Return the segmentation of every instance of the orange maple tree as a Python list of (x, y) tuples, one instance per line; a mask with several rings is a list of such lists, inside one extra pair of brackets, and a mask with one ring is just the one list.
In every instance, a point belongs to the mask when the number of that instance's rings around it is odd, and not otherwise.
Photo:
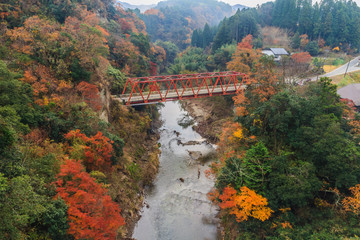
[(36, 104), (41, 105), (47, 105), (50, 103), (54, 103), (58, 106), (62, 106), (64, 103), (64, 95), (68, 93), (72, 90), (71, 84), (63, 80), (58, 80), (55, 76), (54, 72), (50, 68), (40, 64), (26, 68), (28, 69), (24, 71), (24, 76), (21, 80), (32, 85), (33, 95)]
[(248, 35), (242, 39), (242, 40), (238, 45), (239, 48), (252, 49), (253, 49), (253, 44), (251, 43), (253, 43), (252, 39), (253, 41), (253, 36), (250, 34)]
[(254, 50), (252, 44), (252, 35), (248, 35), (238, 44), (237, 49), (233, 56), (231, 62), (227, 63), (227, 67), (229, 70), (244, 73), (250, 76), (251, 74), (252, 76), (251, 71), (260, 57), (260, 51)]
[(98, 111), (102, 109), (101, 101), (99, 93), (99, 91), (96, 85), (88, 83), (83, 81), (76, 86), (76, 90), (80, 92), (84, 99), (87, 104), (96, 111)]
[(306, 34), (302, 34), (304, 35), (300, 35), (300, 40), (301, 38), (300, 43), (301, 48), (305, 48), (306, 46), (309, 42), (308, 35)]
[(113, 150), (112, 143), (109, 138), (103, 136), (101, 132), (99, 132), (94, 136), (88, 137), (79, 130), (74, 130), (76, 131), (71, 131), (65, 135), (65, 138), (71, 141), (73, 145), (70, 149), (70, 155), (73, 157), (78, 156), (78, 158), (82, 159), (84, 164), (89, 171), (95, 170), (109, 172), (111, 171), (111, 158)]
[(356, 214), (359, 214), (360, 206), (360, 184), (358, 184), (348, 189), (351, 191), (352, 195), (353, 196), (345, 197), (342, 202), (344, 210), (347, 211), (352, 212)]
[(307, 52), (299, 52), (301, 53), (296, 53), (291, 56), (291, 59), (295, 61), (297, 63), (301, 64), (310, 63), (311, 61), (311, 55)]
[(267, 199), (258, 194), (254, 191), (244, 186), (240, 188), (240, 193), (238, 194), (236, 190), (229, 186), (224, 189), (223, 193), (219, 197), (220, 201), (219, 205), (221, 209), (229, 209), (231, 214), (235, 214), (237, 222), (247, 221), (249, 217), (252, 217), (264, 221), (270, 218), (272, 211), (267, 205), (268, 205)]
[(69, 207), (68, 210), (68, 216), (69, 226), (68, 233), (74, 236), (75, 239), (97, 239), (110, 240), (115, 239), (117, 230), (120, 226), (125, 224), (124, 218), (120, 214), (120, 209), (118, 205), (112, 201), (111, 197), (107, 194), (107, 190), (97, 183), (95, 181), (84, 169), (80, 162), (80, 161), (71, 160), (67, 159), (61, 167), (60, 173), (57, 176), (57, 181), (55, 182), (57, 194), (57, 197), (61, 197)]
[(244, 84), (248, 85), (246, 90), (241, 90), (234, 98), (234, 103), (235, 101), (237, 115), (242, 116), (246, 115), (248, 113), (247, 108), (255, 103), (267, 101), (272, 95), (276, 94), (278, 86), (278, 77), (273, 71), (273, 66), (274, 64), (272, 60), (261, 56), (261, 54), (259, 50), (252, 49), (252, 36), (248, 35), (239, 43), (236, 51), (231, 61), (227, 64), (227, 68), (231, 71), (235, 71), (244, 73), (248, 76)]

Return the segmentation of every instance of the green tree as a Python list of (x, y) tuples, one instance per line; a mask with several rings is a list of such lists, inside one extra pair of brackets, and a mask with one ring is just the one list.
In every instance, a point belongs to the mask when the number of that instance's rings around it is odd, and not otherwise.
[(273, 25), (294, 30), (296, 30), (296, 24), (298, 20), (298, 9), (297, 7), (296, 0), (276, 0), (274, 6), (272, 19), (273, 21)]
[(126, 83), (126, 79), (125, 74), (124, 74), (119, 70), (109, 65), (107, 72), (108, 77), (109, 75), (110, 85), (110, 90), (112, 94), (122, 94), (122, 92), (124, 88)]
[(199, 48), (189, 47), (189, 48), (185, 50), (181, 56), (176, 58), (174, 62), (174, 64), (170, 65), (168, 72), (169, 71), (170, 74), (189, 73), (194, 72), (202, 72), (206, 71), (206, 67), (205, 67), (207, 59), (207, 56), (204, 54), (203, 49)]
[(312, 0), (302, 0), (300, 4), (299, 20), (299, 24), (298, 31), (302, 34), (312, 35), (313, 29), (313, 15), (314, 17), (312, 5)]
[(212, 32), (208, 24), (206, 23), (202, 34), (203, 38), (202, 41), (203, 39), (202, 47), (205, 48), (208, 46), (209, 46), (210, 42), (212, 42), (213, 38), (212, 40)]
[(261, 193), (265, 190), (267, 179), (266, 181), (267, 175), (271, 172), (270, 161), (270, 156), (268, 150), (265, 145), (261, 141), (251, 147), (246, 153), (245, 157), (241, 159), (237, 158), (231, 158), (227, 159), (224, 168), (223, 167), (219, 176), (218, 176), (216, 185), (218, 189), (223, 189), (227, 186), (230, 185), (237, 189), (241, 188), (242, 186), (246, 186), (256, 191)]
[(300, 48), (301, 40), (299, 33), (298, 32), (292, 37), (291, 42), (291, 47), (294, 49), (298, 49)]
[(306, 45), (305, 50), (305, 51), (309, 52), (311, 56), (317, 56), (319, 52), (319, 47), (317, 42), (315, 41), (311, 41)]
[(68, 231), (69, 225), (67, 219), (67, 215), (68, 207), (64, 201), (60, 198), (57, 199), (51, 202), (47, 208), (43, 215), (43, 220), (42, 225), (47, 229), (46, 231), (50, 236), (53, 239), (70, 239), (67, 234), (67, 229)]
[(32, 91), (31, 87), (27, 84), (25, 84), (16, 79), (21, 76), (11, 72), (3, 61), (0, 61), (0, 116), (15, 130), (20, 132), (25, 133), (29, 130), (29, 126), (36, 126), (41, 119), (41, 115), (39, 111), (33, 104), (32, 95)]
[(8, 190), (4, 197), (0, 199), (0, 210), (2, 214), (0, 221), (0, 239), (20, 239), (26, 235), (29, 226), (39, 220), (41, 216), (47, 209), (44, 207), (46, 199), (42, 196), (35, 192), (35, 190), (31, 184), (34, 181), (28, 176), (24, 175), (24, 176), (15, 177), (9, 181)]

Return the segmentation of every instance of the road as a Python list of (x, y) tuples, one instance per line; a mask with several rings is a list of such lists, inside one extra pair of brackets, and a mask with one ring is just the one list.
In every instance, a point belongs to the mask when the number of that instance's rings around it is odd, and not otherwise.
[[(348, 65), (348, 61), (347, 63), (340, 67), (334, 70), (333, 71), (320, 76), (312, 77), (311, 80), (313, 81), (319, 78), (324, 77), (331, 77), (339, 75), (344, 75), (346, 71)], [(358, 71), (360, 70), (359, 63), (359, 56), (350, 61), (350, 64), (347, 72), (349, 73), (350, 72)]]

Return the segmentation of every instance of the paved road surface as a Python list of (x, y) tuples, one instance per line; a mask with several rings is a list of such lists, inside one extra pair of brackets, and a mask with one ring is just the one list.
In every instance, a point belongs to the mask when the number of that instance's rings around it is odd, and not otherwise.
[[(316, 80), (317, 78), (324, 77), (331, 77), (339, 75), (344, 75), (348, 64), (348, 61), (347, 63), (340, 67), (336, 69), (331, 72), (325, 74), (317, 77), (317, 76), (311, 78), (312, 81)], [(350, 64), (347, 72), (349, 73), (350, 72), (358, 71), (360, 70), (359, 63), (359, 57), (357, 57), (350, 61)]]

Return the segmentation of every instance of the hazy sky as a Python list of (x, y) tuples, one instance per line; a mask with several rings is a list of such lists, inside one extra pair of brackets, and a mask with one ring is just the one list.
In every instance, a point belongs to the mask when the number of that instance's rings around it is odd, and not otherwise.
[[(232, 5), (236, 4), (240, 4), (245, 5), (250, 7), (254, 7), (258, 4), (260, 4), (270, 1), (268, 0), (221, 0), (224, 2), (228, 3)], [(153, 4), (158, 2), (161, 0), (121, 0), (121, 1), (136, 5), (143, 4)], [(360, 0), (355, 0), (355, 1), (359, 7), (360, 5)], [(312, 1), (315, 2), (314, 0)], [(319, 1), (321, 0), (316, 0)], [(193, 0), (195, 1), (197, 0)]]

